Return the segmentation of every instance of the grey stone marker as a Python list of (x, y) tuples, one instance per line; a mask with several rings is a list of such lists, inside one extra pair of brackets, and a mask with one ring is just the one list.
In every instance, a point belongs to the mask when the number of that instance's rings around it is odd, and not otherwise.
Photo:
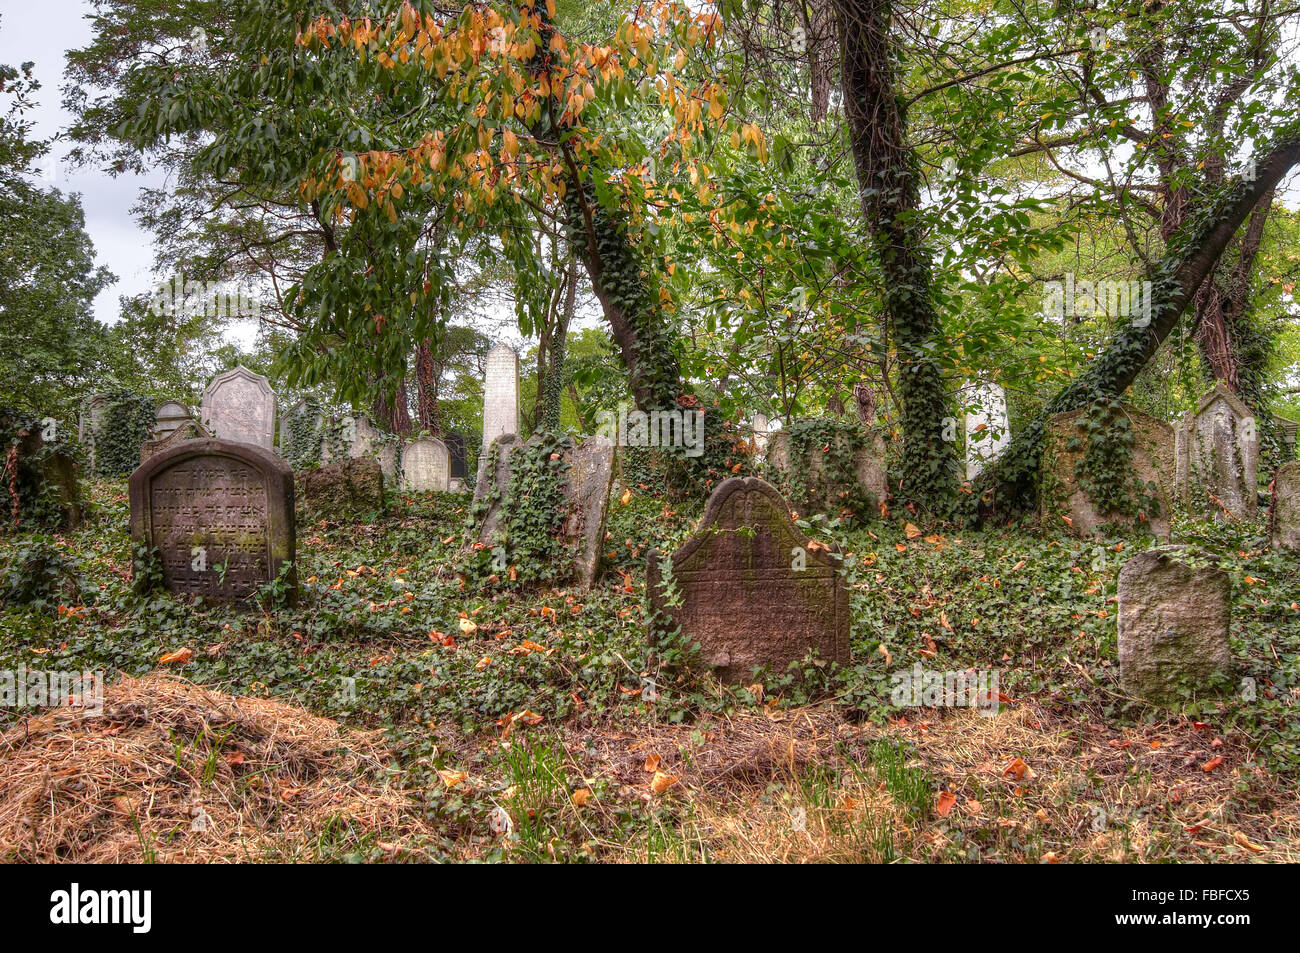
[(270, 449), (274, 447), (276, 412), (276, 399), (267, 379), (241, 366), (217, 376), (204, 391), (201, 410), (201, 421), (206, 429), (218, 439), (246, 443)]
[(95, 438), (102, 425), (111, 402), (108, 395), (93, 395), (86, 403), (78, 421), (78, 441), (86, 448), (89, 473), (95, 472)]
[(1295, 549), (1300, 548), (1300, 460), (1282, 465), (1275, 473), (1270, 520), (1272, 546), (1276, 548)]
[(450, 482), (450, 455), (447, 447), (441, 440), (434, 438), (423, 438), (408, 443), (401, 453), (401, 489), (406, 492), (448, 491)]
[(153, 429), (153, 441), (159, 441), (183, 425), (193, 419), (193, 415), (190, 409), (186, 404), (176, 401), (167, 401), (158, 406), (155, 413), (155, 423)]
[[(187, 441), (153, 457), (136, 469), (129, 481), (132, 541), (159, 549), (163, 585), (171, 592), (200, 596), (213, 603), (246, 601), (264, 584), (277, 578), (283, 566), (295, 559), (294, 481), (290, 467), (270, 450), (245, 442), (208, 439)], [(291, 598), (297, 583), (291, 571), (289, 578)]]
[[(803, 459), (792, 459), (789, 430), (781, 429), (771, 433), (767, 441), (766, 462), (780, 482), (798, 475), (806, 487), (811, 498), (803, 503), (828, 513), (837, 512), (841, 507), (840, 493), (848, 488), (843, 486), (826, 484), (825, 479), (825, 453), (820, 446), (813, 446)], [(855, 452), (853, 460), (853, 471), (859, 487), (880, 501), (888, 496), (888, 487), (884, 464), (885, 450), (883, 437), (877, 429), (863, 430), (867, 444)]]
[(576, 585), (583, 590), (590, 589), (598, 576), (604, 545), (605, 527), (614, 475), (616, 451), (613, 442), (607, 437), (596, 435), (587, 438), (569, 452), (569, 464), (564, 492), (567, 510), (564, 526), (565, 537), (576, 547), (575, 562)]
[(484, 501), (490, 501), (482, 522), (478, 528), (477, 541), (486, 545), (492, 545), (503, 522), (502, 504), (507, 494), (511, 470), (510, 455), (515, 448), (522, 445), (515, 434), (507, 434), (497, 439), (495, 459), (489, 461), (491, 447), (487, 448), (480, 457), (479, 472), (473, 498), (475, 506)]
[[(493, 347), (487, 357), (485, 371), (482, 447), (485, 451), (496, 438), (509, 434), (519, 434), (519, 361), (517, 353), (507, 345), (500, 344)], [(484, 470), (486, 453), (480, 456), (479, 473)]]
[(1222, 384), (1217, 384), (1201, 401), (1196, 411), (1185, 416), (1176, 432), (1176, 480), (1180, 499), (1198, 509), (1208, 508), (1217, 515), (1228, 514), (1240, 520), (1253, 519), (1257, 511), (1259, 441), (1254, 414)]
[[(1048, 419), (1044, 445), (1045, 486), (1051, 485), (1042, 495), (1040, 509), (1043, 526), (1051, 528), (1066, 528), (1074, 535), (1085, 538), (1092, 535), (1105, 523), (1132, 524), (1132, 517), (1098, 512), (1078, 482), (1075, 469), (1087, 445), (1087, 434), (1076, 422), (1087, 418), (1087, 409), (1059, 413)], [(1133, 472), (1148, 497), (1158, 503), (1159, 512), (1145, 513), (1145, 523), (1155, 536), (1168, 539), (1175, 484), (1175, 441), (1173, 427), (1126, 404), (1121, 405), (1135, 437), (1132, 453)]]
[(1118, 644), (1121, 686), (1126, 694), (1154, 702), (1177, 701), (1180, 689), (1206, 687), (1230, 675), (1231, 657), (1229, 642), (1230, 610), (1230, 580), (1228, 574), (1214, 566), (1194, 568), (1174, 558), (1184, 547), (1172, 546), (1147, 550), (1126, 562), (1118, 576)]
[[(757, 478), (732, 478), (723, 482), (711, 496), (698, 529), (671, 558), (652, 550), (648, 559), (647, 590), (652, 608), (668, 628), (680, 626), (683, 635), (700, 645), (704, 661), (725, 681), (742, 681), (751, 678), (753, 667), (761, 665), (778, 674), (814, 649), (823, 661), (850, 662), (848, 595), (836, 555), (825, 547), (814, 547), (790, 520), (789, 507), (775, 488)], [(668, 605), (666, 566), (681, 600), (677, 606)]]

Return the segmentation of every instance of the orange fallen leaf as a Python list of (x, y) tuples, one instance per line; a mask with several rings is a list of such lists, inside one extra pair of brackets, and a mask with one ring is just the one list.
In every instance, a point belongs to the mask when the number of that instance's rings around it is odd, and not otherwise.
[(159, 658), (159, 664), (171, 664), (176, 663), (183, 664), (189, 661), (193, 656), (193, 650), (185, 646), (184, 648), (167, 653)]
[(658, 754), (651, 754), (646, 759), (644, 763), (644, 770), (647, 772), (656, 772), (661, 761), (661, 756)]
[(452, 788), (465, 781), (468, 777), (467, 772), (459, 772), (442, 769), (438, 769), (437, 773), (444, 782), (448, 788)]
[(940, 817), (946, 817), (951, 811), (957, 800), (955, 793), (946, 790), (939, 792), (936, 803), (936, 811)]
[(922, 531), (912, 523), (908, 522), (905, 526), (905, 534), (908, 539), (914, 539), (919, 537), (922, 535)]
[(1223, 755), (1218, 755), (1202, 764), (1202, 770), (1207, 773), (1212, 771), (1223, 763)]
[(680, 775), (669, 775), (660, 771), (656, 771), (651, 783), (651, 789), (654, 794), (662, 794), (670, 787), (677, 783), (680, 779)]
[(574, 791), (571, 795), (571, 803), (579, 807), (584, 806), (591, 797), (593, 793), (590, 788), (585, 787)]
[(1234, 832), (1234, 841), (1239, 845), (1253, 852), (1263, 852), (1267, 849), (1260, 845), (1255, 844), (1250, 841), (1245, 834), (1239, 831)]

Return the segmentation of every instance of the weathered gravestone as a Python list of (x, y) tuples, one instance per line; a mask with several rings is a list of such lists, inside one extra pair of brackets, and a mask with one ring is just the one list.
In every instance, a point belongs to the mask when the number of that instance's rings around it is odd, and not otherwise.
[[(396, 479), (398, 454), (395, 439), (374, 426), (366, 416), (346, 416), (332, 426), (341, 447), (341, 458), (348, 459), (371, 457), (377, 461), (387, 482)], [(328, 432), (323, 439), (320, 458), (322, 463), (332, 462), (337, 458), (331, 445), (334, 441)]]
[(385, 507), (383, 474), (378, 462), (370, 456), (337, 461), (328, 465), (294, 472), (298, 512), (309, 516), (336, 519), (349, 519), (383, 512)]
[[(701, 646), (703, 660), (725, 681), (750, 679), (755, 665), (780, 673), (813, 650), (825, 661), (849, 663), (849, 603), (837, 553), (813, 544), (793, 525), (786, 502), (774, 487), (756, 478), (734, 478), (724, 481), (710, 497), (698, 531), (670, 558), (652, 550), (648, 563), (647, 589), (655, 621), (651, 635), (680, 626), (683, 636)], [(668, 582), (678, 595), (678, 605), (669, 605)]]
[(276, 399), (267, 379), (241, 366), (216, 376), (204, 391), (201, 409), (201, 423), (216, 439), (246, 443), (270, 449), (274, 447), (276, 412)]
[(1259, 442), (1254, 414), (1222, 384), (1218, 384), (1201, 401), (1196, 411), (1186, 415), (1178, 428), (1176, 438), (1176, 479), (1180, 500), (1198, 508), (1210, 507), (1216, 515), (1227, 514), (1241, 520), (1253, 519), (1257, 511)]
[(295, 467), (307, 466), (318, 460), (324, 435), (325, 419), (324, 415), (315, 403), (306, 399), (299, 399), (289, 411), (280, 416), (280, 454)]
[[(789, 428), (771, 433), (767, 441), (766, 462), (774, 481), (788, 493), (796, 506), (834, 514), (855, 500), (860, 501), (860, 516), (870, 516), (889, 493), (884, 464), (885, 448), (882, 434), (877, 430), (837, 424), (827, 433), (821, 420), (797, 421)], [(850, 440), (859, 445), (850, 452), (846, 449)], [(840, 457), (848, 460), (847, 467), (840, 461)]]
[(756, 455), (762, 456), (767, 451), (770, 433), (770, 426), (768, 416), (759, 412), (752, 415), (752, 443)]
[[(564, 473), (562, 531), (566, 545), (573, 550), (575, 585), (580, 589), (590, 589), (598, 576), (603, 549), (605, 526), (616, 461), (616, 447), (606, 436), (594, 435), (575, 445), (571, 439), (563, 453), (562, 469)], [(481, 510), (475, 539), (485, 546), (495, 546), (501, 541), (512, 501), (510, 484), (514, 468), (513, 454), (536, 447), (540, 439), (536, 436), (521, 444), (515, 434), (508, 434), (496, 440), (496, 458), (481, 465), (474, 498), (474, 509)]]
[(1226, 679), (1232, 666), (1229, 639), (1230, 611), (1230, 582), (1227, 573), (1213, 566), (1194, 567), (1179, 559), (1191, 555), (1183, 546), (1149, 549), (1126, 562), (1118, 576), (1118, 645), (1121, 687), (1128, 695), (1156, 702), (1178, 700), (1180, 689), (1210, 687)]
[(197, 420), (188, 419), (162, 437), (147, 441), (141, 446), (140, 463), (143, 463), (155, 455), (170, 449), (188, 440), (210, 438), (211, 436)]
[(152, 440), (158, 442), (183, 425), (193, 420), (193, 416), (189, 407), (183, 403), (176, 401), (166, 401), (158, 406), (155, 413), (155, 421), (152, 431)]
[[(278, 578), (283, 567), (295, 560), (295, 496), (292, 470), (271, 451), (245, 442), (205, 439), (185, 442), (144, 462), (129, 478), (132, 541), (158, 550), (162, 582), (170, 592), (200, 596), (212, 602), (240, 602), (255, 594), (262, 585)], [(292, 568), (288, 576), (291, 598), (297, 585)]]
[(965, 415), (966, 467), (966, 480), (974, 480), (1005, 448), (1011, 438), (1005, 390), (998, 385), (989, 383), (981, 383), (973, 386), (966, 400), (971, 407)]
[(405, 492), (424, 492), (433, 491), (444, 492), (449, 489), (450, 475), (450, 455), (447, 447), (442, 441), (435, 438), (423, 438), (411, 442), (403, 448), (401, 456), (401, 489)]
[(1287, 463), (1295, 458), (1297, 435), (1300, 430), (1300, 423), (1277, 415), (1273, 415), (1273, 420), (1282, 444), (1282, 460)]
[(1285, 464), (1276, 471), (1274, 482), (1270, 516), (1271, 541), (1274, 548), (1300, 549), (1300, 461)]
[(1104, 524), (1141, 524), (1157, 537), (1169, 537), (1174, 485), (1174, 434), (1171, 425), (1124, 404), (1117, 404), (1117, 419), (1106, 427), (1105, 433), (1132, 433), (1131, 455), (1127, 473), (1115, 475), (1123, 481), (1123, 491), (1129, 507), (1137, 515), (1111, 510), (1103, 511), (1090, 499), (1081, 482), (1078, 465), (1086, 458), (1093, 438), (1108, 439), (1089, 432), (1089, 410), (1060, 412), (1048, 419), (1044, 440), (1043, 475), (1040, 505), (1042, 523), (1046, 527), (1065, 525), (1074, 536), (1090, 537)]
[[(493, 347), (487, 357), (485, 369), (482, 447), (484, 451), (498, 438), (508, 434), (519, 434), (519, 361), (517, 353), (507, 345), (501, 344)], [(480, 457), (479, 471), (481, 475), (485, 465), (485, 454)]]
[(93, 396), (86, 401), (78, 421), (78, 440), (86, 449), (89, 470), (93, 473), (95, 469), (95, 439), (105, 420), (112, 402), (111, 397), (100, 394)]
[(5, 497), (0, 519), (0, 532), (28, 523), (50, 529), (73, 530), (81, 524), (84, 516), (76, 455), (66, 439), (60, 439), (59, 424), (54, 419), (34, 420), (10, 408), (0, 406), (0, 451), (0, 481)]

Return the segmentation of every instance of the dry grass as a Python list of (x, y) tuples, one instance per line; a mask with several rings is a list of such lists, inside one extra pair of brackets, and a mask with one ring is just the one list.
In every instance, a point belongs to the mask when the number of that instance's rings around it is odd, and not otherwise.
[[(277, 859), (313, 860), (324, 843), (344, 850), (350, 841), (406, 822), (403, 797), (367, 780), (386, 757), (374, 737), (343, 729), (333, 721), (270, 700), (233, 697), (158, 673), (141, 679), (123, 678), (107, 688), (102, 717), (71, 710), (49, 711), (0, 736), (0, 858), (25, 862), (229, 862)], [(406, 827), (412, 841), (422, 832)]]

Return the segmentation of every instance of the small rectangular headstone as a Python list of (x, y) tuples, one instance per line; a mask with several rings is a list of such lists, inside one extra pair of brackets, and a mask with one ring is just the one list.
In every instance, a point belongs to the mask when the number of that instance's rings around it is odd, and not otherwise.
[(1300, 461), (1293, 461), (1278, 468), (1274, 478), (1270, 516), (1271, 540), (1273, 548), (1288, 549), (1300, 549)]
[(1227, 573), (1213, 566), (1194, 567), (1178, 558), (1184, 547), (1174, 546), (1151, 549), (1126, 561), (1118, 576), (1118, 645), (1121, 687), (1130, 696), (1156, 702), (1179, 700), (1181, 691), (1212, 687), (1228, 675), (1231, 665), (1229, 638), (1230, 614), (1230, 581)]
[(1176, 478), (1180, 498), (1196, 509), (1241, 520), (1253, 520), (1258, 508), (1258, 472), (1259, 442), (1254, 415), (1241, 400), (1219, 383), (1203, 398), (1195, 412), (1186, 415), (1177, 430), (1176, 447)]

